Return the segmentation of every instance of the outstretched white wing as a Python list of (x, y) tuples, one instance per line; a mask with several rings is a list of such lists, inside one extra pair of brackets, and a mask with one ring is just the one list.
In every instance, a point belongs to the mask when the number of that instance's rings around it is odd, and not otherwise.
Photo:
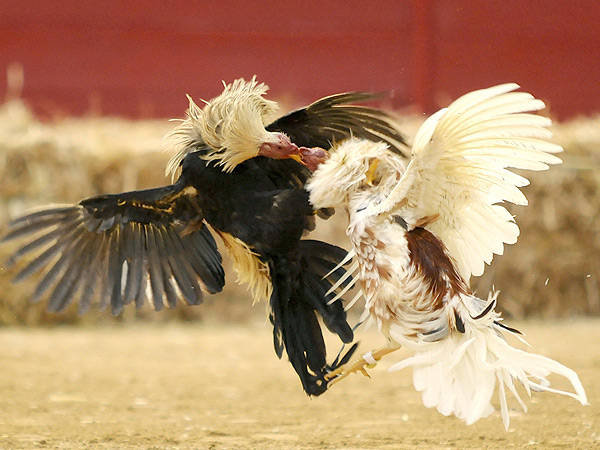
[(527, 201), (519, 188), (528, 184), (527, 179), (506, 169), (547, 170), (549, 164), (559, 164), (562, 160), (551, 154), (563, 151), (561, 146), (546, 141), (553, 135), (547, 128), (551, 123), (550, 119), (529, 112), (542, 110), (545, 106), (543, 102), (524, 92), (512, 92), (520, 86), (512, 83), (472, 92), (459, 98), (448, 107), (431, 116), (418, 131), (412, 151), (412, 159), (403, 176), (388, 198), (375, 207), (375, 213), (400, 215), (411, 228), (429, 222), (425, 227), (441, 239), (457, 262), (462, 275), (467, 280), (473, 275), (482, 275), (485, 263), (490, 263), (494, 254), (502, 254), (504, 243), (515, 243), (520, 232), (512, 216), (500, 203), (504, 201), (526, 206)]

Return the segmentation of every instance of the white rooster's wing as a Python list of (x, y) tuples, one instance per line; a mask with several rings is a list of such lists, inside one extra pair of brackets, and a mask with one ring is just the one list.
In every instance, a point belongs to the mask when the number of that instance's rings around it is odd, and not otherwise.
[(551, 153), (562, 152), (562, 147), (547, 141), (553, 135), (547, 128), (551, 123), (550, 119), (530, 113), (545, 108), (544, 102), (525, 92), (512, 92), (520, 86), (511, 83), (471, 92), (459, 98), (448, 107), (431, 116), (421, 127), (417, 133), (412, 151), (412, 159), (403, 176), (387, 198), (374, 208), (375, 214), (400, 215), (410, 227), (421, 226), (425, 218), (430, 218), (427, 228), (442, 240), (458, 264), (461, 275), (467, 280), (473, 275), (481, 275), (484, 270), (484, 262), (490, 264), (494, 254), (502, 254), (504, 243), (511, 244), (516, 242), (519, 230), (511, 214), (499, 204), (504, 201), (526, 206), (527, 200), (519, 189), (529, 183), (527, 179), (506, 169), (547, 170), (549, 164), (558, 164), (562, 161)]

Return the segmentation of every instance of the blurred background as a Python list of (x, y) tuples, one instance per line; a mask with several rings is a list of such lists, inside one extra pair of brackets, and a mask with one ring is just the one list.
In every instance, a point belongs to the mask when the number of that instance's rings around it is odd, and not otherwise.
[[(545, 113), (555, 120), (556, 141), (565, 147), (564, 164), (541, 174), (527, 174), (533, 184), (525, 190), (531, 206), (512, 209), (523, 232), (518, 244), (509, 247), (473, 285), (482, 296), (493, 286), (500, 290), (500, 307), (508, 317), (562, 317), (600, 314), (600, 148), (600, 11), (595, 0), (552, 1), (489, 0), (335, 1), (230, 1), (167, 2), (134, 0), (129, 2), (27, 1), (4, 0), (0, 13), (0, 136), (0, 235), (9, 219), (38, 204), (75, 202), (89, 195), (165, 185), (164, 167), (171, 155), (162, 151), (162, 136), (174, 126), (166, 119), (183, 117), (187, 104), (186, 95), (208, 99), (220, 93), (223, 81), (255, 75), (271, 87), (268, 97), (282, 103), (282, 113), (330, 94), (352, 90), (389, 91), (393, 95), (378, 105), (398, 112), (401, 127), (410, 141), (423, 118), (466, 92), (504, 82), (516, 82), (549, 105)], [(250, 313), (264, 315), (263, 305), (253, 308), (246, 288), (235, 285), (235, 275), (229, 267), (225, 292), (207, 299), (207, 305), (160, 313), (127, 311), (115, 320), (200, 320), (212, 314), (233, 320), (246, 320)], [(49, 316), (43, 306), (28, 303), (34, 283), (10, 284), (14, 271), (0, 266), (0, 324), (26, 324), (112, 320), (107, 311), (79, 318), (74, 311)], [(319, 228), (320, 236), (343, 245), (344, 218), (340, 215)], [(15, 247), (0, 246), (0, 262)]]

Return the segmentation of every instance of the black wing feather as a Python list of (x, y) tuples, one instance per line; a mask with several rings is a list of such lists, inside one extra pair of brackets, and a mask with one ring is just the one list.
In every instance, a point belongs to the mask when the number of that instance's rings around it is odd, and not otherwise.
[[(96, 290), (99, 270), (98, 263), (98, 256), (91, 252), (87, 252), (87, 258), (82, 263), (86, 263), (86, 275), (83, 280), (83, 285), (81, 295), (79, 302), (78, 313), (83, 314), (90, 308), (92, 299), (94, 296)], [(102, 246), (102, 239), (99, 235), (95, 234), (90, 240), (89, 245), (92, 250)]]
[(189, 263), (184, 259), (174, 257), (182, 251), (183, 247), (175, 245), (176, 236), (173, 237), (169, 230), (164, 230), (161, 236), (163, 244), (166, 250), (166, 258), (171, 272), (179, 290), (188, 304), (198, 304), (201, 300), (196, 293), (200, 292), (200, 288), (195, 279), (194, 272)]
[(329, 148), (333, 144), (351, 136), (355, 136), (375, 141), (384, 141), (389, 145), (391, 150), (406, 157), (409, 153), (404, 136), (397, 130), (393, 117), (384, 111), (374, 108), (347, 104), (369, 101), (382, 97), (382, 95), (362, 92), (350, 92), (325, 97), (304, 108), (294, 111), (289, 114), (278, 119), (267, 127), (268, 131), (286, 133), (294, 143), (300, 146)]
[(195, 191), (189, 192), (176, 184), (162, 188), (100, 196), (84, 200), (77, 205), (48, 208), (16, 219), (9, 226), (9, 232), (1, 241), (31, 239), (11, 256), (6, 265), (12, 265), (27, 257), (33, 257), (17, 275), (14, 281), (19, 281), (39, 272), (43, 275), (35, 290), (33, 301), (47, 296), (49, 311), (60, 311), (73, 302), (79, 302), (79, 312), (86, 312), (95, 297), (101, 310), (110, 304), (113, 314), (119, 313), (125, 304), (134, 302), (139, 309), (145, 301), (147, 280), (150, 284), (152, 302), (156, 310), (162, 309), (165, 300), (169, 307), (174, 307), (180, 294), (188, 304), (202, 303), (203, 290), (212, 293), (219, 292), (225, 283), (221, 257), (213, 237), (203, 221), (203, 217), (194, 200)]

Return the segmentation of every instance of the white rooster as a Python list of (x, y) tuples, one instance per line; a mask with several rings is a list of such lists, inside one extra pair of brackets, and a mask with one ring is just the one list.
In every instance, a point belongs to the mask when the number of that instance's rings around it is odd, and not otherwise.
[[(316, 208), (345, 207), (349, 213), (348, 235), (352, 243), (367, 316), (371, 317), (388, 340), (387, 347), (365, 354), (361, 360), (341, 367), (329, 375), (332, 384), (367, 365), (374, 364), (384, 355), (404, 346), (416, 353), (391, 367), (390, 371), (412, 366), (414, 387), (422, 393), (424, 406), (435, 407), (444, 415), (453, 414), (470, 424), (494, 411), (491, 401), (497, 383), (503, 423), (507, 429), (509, 424), (506, 389), (511, 390), (525, 411), (526, 407), (515, 389), (514, 380), (523, 385), (528, 395), (533, 391), (548, 391), (568, 395), (587, 405), (585, 390), (575, 372), (551, 359), (514, 348), (503, 338), (502, 332), (519, 333), (501, 324), (500, 314), (495, 311), (497, 293), (491, 293), (487, 299), (479, 299), (469, 288), (470, 275), (481, 275), (494, 254), (502, 254), (504, 245), (516, 242), (519, 230), (511, 214), (500, 203), (505, 201), (524, 206), (528, 202), (519, 189), (529, 181), (507, 169), (547, 170), (549, 165), (562, 163), (554, 154), (563, 149), (549, 141), (551, 119), (530, 113), (545, 108), (544, 103), (527, 93), (514, 91), (519, 85), (505, 84), (466, 94), (425, 121), (416, 135), (409, 165), (392, 153), (385, 144), (356, 139), (344, 141), (331, 151), (331, 157), (319, 166), (307, 186), (311, 201)], [(572, 383), (575, 393), (554, 390), (546, 378), (551, 373), (562, 375)]]

